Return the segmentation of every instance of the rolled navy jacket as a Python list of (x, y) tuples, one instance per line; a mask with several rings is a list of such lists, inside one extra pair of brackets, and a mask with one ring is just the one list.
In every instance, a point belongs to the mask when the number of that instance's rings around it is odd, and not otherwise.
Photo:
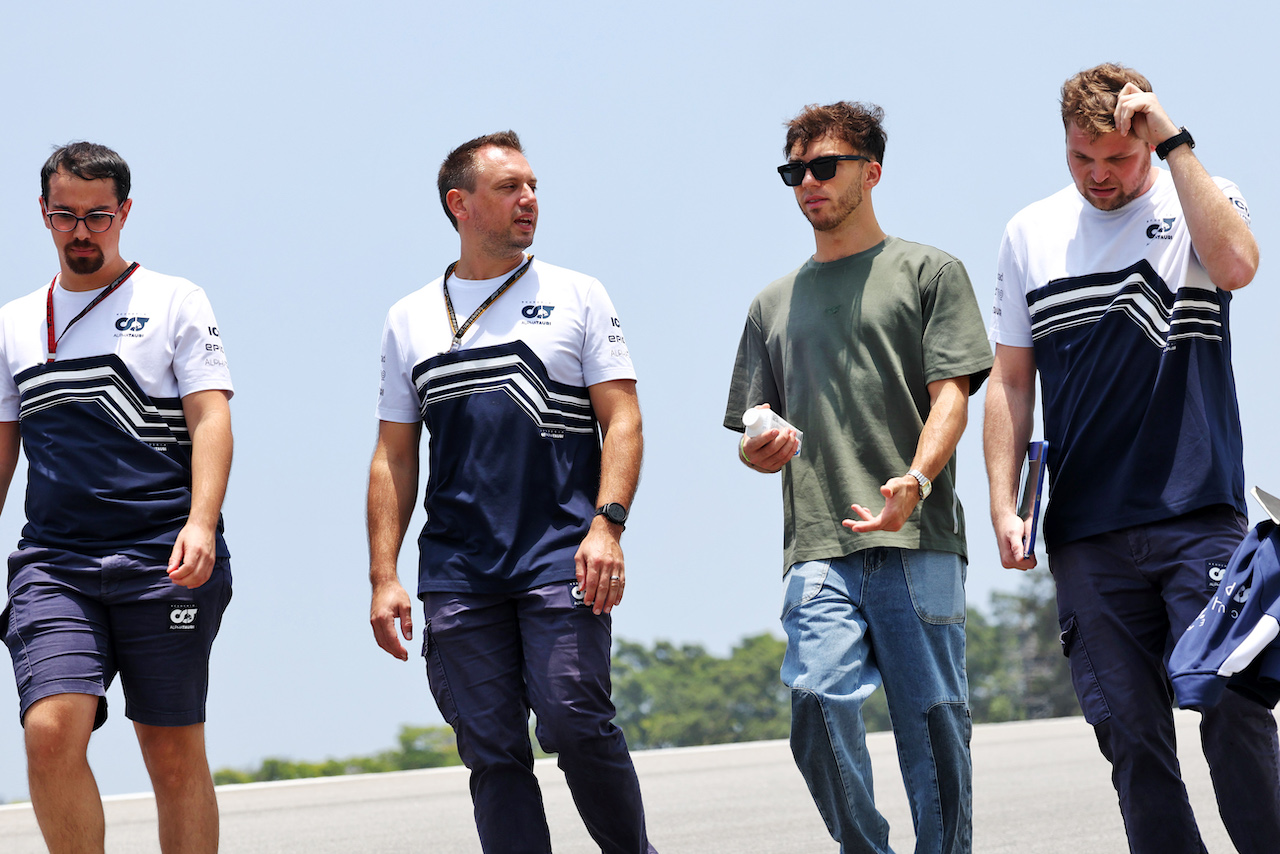
[(1248, 532), (1233, 554), (1210, 601), (1177, 642), (1168, 665), (1179, 708), (1205, 709), (1220, 701), (1224, 688), (1229, 688), (1271, 709), (1280, 701), (1280, 527), (1267, 519)]

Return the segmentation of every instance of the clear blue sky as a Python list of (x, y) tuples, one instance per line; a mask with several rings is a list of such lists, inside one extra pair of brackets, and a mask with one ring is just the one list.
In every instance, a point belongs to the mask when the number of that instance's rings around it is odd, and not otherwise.
[[(601, 278), (623, 318), (638, 372), (648, 447), (642, 484), (625, 539), (629, 597), (616, 613), (615, 636), (698, 643), (724, 654), (742, 636), (776, 629), (781, 577), (779, 485), (734, 462), (734, 437), (720, 426), (734, 351), (752, 295), (812, 253), (812, 233), (772, 168), (781, 162), (782, 124), (804, 104), (854, 98), (883, 105), (889, 134), (884, 177), (873, 198), (886, 231), (943, 248), (965, 261), (984, 311), (991, 301), (998, 238), (1012, 213), (1068, 183), (1055, 97), (1063, 78), (1106, 59), (1142, 69), (1174, 120), (1191, 128), (1209, 172), (1236, 180), (1250, 202), (1263, 255), (1261, 276), (1234, 301), (1235, 364), (1242, 398), (1248, 483), (1280, 492), (1280, 464), (1274, 453), (1278, 219), (1280, 192), (1269, 151), (1280, 130), (1271, 82), (1277, 15), (1273, 3), (1138, 2), (834, 4), (830, 8), (737, 2), (570, 3), (227, 3), (126, 2), (57, 8), (11, 2), (0, 15), (0, 74), (5, 120), (0, 140), (0, 216), (7, 301), (47, 283), (58, 267), (37, 207), (39, 167), (54, 145), (82, 138), (113, 145), (132, 164), (134, 208), (121, 243), (126, 258), (198, 282), (210, 293), (235, 377), (236, 458), (225, 514), (236, 588), (214, 655), (207, 738), (214, 766), (254, 766), (267, 754), (314, 760), (388, 748), (400, 723), (439, 724), (418, 657), (403, 665), (376, 649), (369, 628), (362, 498), (374, 436), (379, 334), (389, 304), (440, 274), (457, 253), (456, 237), (438, 206), (433, 177), (446, 151), (466, 138), (510, 126), (520, 132), (541, 184), (537, 256)], [(1000, 568), (988, 522), (976, 397), (960, 452), (961, 495), (970, 521), (969, 602), (985, 608), (992, 590), (1017, 588), (1019, 577)], [(111, 693), (112, 717), (90, 748), (104, 794), (149, 788), (117, 686)], [(26, 797), (15, 689), (6, 663), (0, 670), (0, 799)], [(0, 521), (0, 550), (14, 545), (21, 525), (21, 470)], [(401, 578), (414, 577), (413, 547), (401, 556)]]

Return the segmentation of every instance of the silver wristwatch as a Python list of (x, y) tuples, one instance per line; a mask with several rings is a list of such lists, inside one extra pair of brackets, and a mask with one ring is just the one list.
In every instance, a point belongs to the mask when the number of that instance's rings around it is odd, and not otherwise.
[(920, 501), (928, 498), (932, 490), (932, 481), (920, 471), (912, 468), (907, 474), (918, 482), (919, 486), (919, 495)]

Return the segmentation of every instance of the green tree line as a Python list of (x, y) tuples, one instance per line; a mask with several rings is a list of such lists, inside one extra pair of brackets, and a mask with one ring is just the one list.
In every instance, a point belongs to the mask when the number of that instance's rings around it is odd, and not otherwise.
[[(766, 633), (743, 639), (726, 657), (713, 656), (702, 645), (658, 641), (651, 647), (619, 639), (613, 658), (613, 698), (618, 711), (617, 719), (633, 749), (739, 742), (788, 737), (790, 721), (790, 694), (778, 677), (786, 642)], [(1065, 659), (1060, 650), (1052, 579), (1046, 571), (1029, 572), (1019, 593), (993, 593), (990, 617), (970, 607), (967, 615), (966, 632), (970, 703), (975, 724), (1079, 714)], [(373, 755), (309, 762), (270, 757), (255, 770), (219, 769), (214, 776), (217, 784), (277, 780), (445, 766), (460, 764), (452, 731), (448, 726), (420, 727), (402, 726), (394, 748)], [(891, 728), (883, 691), (877, 691), (863, 708), (868, 731)]]

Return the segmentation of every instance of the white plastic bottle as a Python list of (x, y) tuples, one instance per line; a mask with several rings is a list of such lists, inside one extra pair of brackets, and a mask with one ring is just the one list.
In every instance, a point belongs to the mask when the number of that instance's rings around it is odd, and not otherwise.
[(753, 438), (770, 429), (789, 430), (794, 431), (798, 442), (795, 455), (799, 455), (803, 433), (788, 422), (771, 409), (752, 408), (745, 411), (742, 418), (747, 438)]

